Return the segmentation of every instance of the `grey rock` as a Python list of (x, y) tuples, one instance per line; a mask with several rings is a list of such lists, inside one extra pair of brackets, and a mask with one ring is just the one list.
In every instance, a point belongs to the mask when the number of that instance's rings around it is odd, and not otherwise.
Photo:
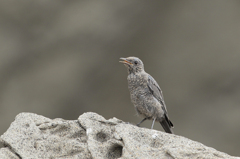
[(0, 158), (3, 159), (20, 159), (16, 154), (9, 149), (10, 148), (4, 147), (6, 148), (1, 148), (0, 151)]
[(30, 113), (21, 113), (16, 116), (15, 121), (11, 124), (9, 128), (1, 137), (3, 143), (19, 156), (24, 159), (27, 158), (32, 158), (36, 159), (41, 158), (91, 158), (90, 153), (87, 148), (85, 130), (79, 126), (77, 120), (73, 121), (68, 121), (60, 119), (56, 119), (52, 120), (48, 118), (38, 115)]
[(107, 120), (101, 116), (95, 113), (89, 112), (81, 115), (78, 119), (73, 121), (60, 119), (51, 119), (38, 115), (30, 113), (23, 113), (19, 114), (6, 132), (1, 136), (0, 140), (4, 145), (6, 147), (0, 149), (0, 159), (11, 158), (16, 159), (20, 158), (25, 159), (55, 158), (66, 159), (82, 158), (109, 159), (118, 158), (129, 159), (156, 159), (163, 158), (170, 159), (177, 158), (175, 159), (189, 158), (193, 159), (198, 158), (215, 159), (219, 158), (240, 159), (239, 157), (234, 157), (206, 146), (202, 144), (180, 136), (150, 129), (142, 128), (126, 123), (116, 118), (114, 118)]

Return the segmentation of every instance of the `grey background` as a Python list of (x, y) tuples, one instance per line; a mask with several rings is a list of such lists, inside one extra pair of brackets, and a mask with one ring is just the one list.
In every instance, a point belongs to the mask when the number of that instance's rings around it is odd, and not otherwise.
[[(136, 123), (140, 121), (132, 105), (127, 87), (127, 72), (125, 67), (118, 62), (120, 57), (136, 56), (142, 59), (145, 65), (145, 70), (153, 76), (162, 88), (170, 117), (175, 126), (174, 130), (176, 134), (186, 137), (230, 154), (240, 156), (240, 114), (240, 73), (240, 0), (228, 0), (194, 1), (190, 0), (178, 1), (139, 1), (135, 0), (107, 1), (66, 1), (56, 0), (48, 1), (44, 0), (38, 1), (0, 1), (0, 130), (0, 134), (5, 132), (18, 113), (23, 112), (33, 112), (51, 118), (62, 118), (72, 120), (76, 120), (81, 113), (92, 111), (102, 115), (106, 118), (116, 117), (127, 122)], [(150, 128), (152, 121), (147, 121), (141, 126)], [(156, 124), (154, 128), (162, 131), (160, 124)]]

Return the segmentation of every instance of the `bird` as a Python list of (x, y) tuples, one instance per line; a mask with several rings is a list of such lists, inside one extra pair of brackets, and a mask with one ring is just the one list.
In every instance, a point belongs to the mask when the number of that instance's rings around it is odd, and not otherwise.
[(137, 112), (140, 116), (143, 116), (143, 119), (136, 125), (138, 126), (146, 120), (153, 120), (152, 124), (151, 129), (153, 129), (155, 121), (161, 122), (160, 123), (167, 134), (168, 133), (173, 134), (174, 133), (172, 129), (173, 125), (169, 118), (167, 111), (167, 110), (162, 91), (158, 84), (153, 77), (149, 74), (145, 72), (143, 63), (138, 57), (134, 57), (132, 56), (130, 57), (124, 58), (120, 58), (121, 61), (118, 61), (125, 65), (127, 69), (128, 74), (127, 78), (128, 84), (128, 88), (130, 92), (131, 101), (133, 104)]

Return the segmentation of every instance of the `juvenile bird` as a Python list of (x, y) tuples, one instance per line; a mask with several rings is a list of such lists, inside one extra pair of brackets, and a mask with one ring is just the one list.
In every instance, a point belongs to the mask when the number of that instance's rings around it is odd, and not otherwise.
[(138, 58), (136, 57), (129, 57), (125, 58), (119, 58), (123, 61), (118, 61), (124, 64), (127, 68), (128, 74), (127, 81), (128, 79), (128, 88), (130, 92), (131, 100), (138, 114), (143, 116), (145, 118), (136, 125), (138, 126), (143, 122), (148, 119), (149, 120), (153, 120), (151, 128), (152, 129), (155, 121), (159, 121), (165, 131), (165, 132), (173, 134), (173, 125), (168, 116), (167, 111), (162, 92), (159, 86), (152, 76), (145, 72), (144, 69), (144, 65), (142, 61)]

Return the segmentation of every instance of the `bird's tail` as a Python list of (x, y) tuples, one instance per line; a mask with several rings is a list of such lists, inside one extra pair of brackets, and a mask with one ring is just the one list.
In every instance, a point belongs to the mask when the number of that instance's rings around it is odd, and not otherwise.
[(166, 117), (161, 121), (160, 122), (160, 123), (165, 131), (166, 132), (171, 134), (175, 134), (174, 133), (172, 129), (173, 125), (171, 121)]

